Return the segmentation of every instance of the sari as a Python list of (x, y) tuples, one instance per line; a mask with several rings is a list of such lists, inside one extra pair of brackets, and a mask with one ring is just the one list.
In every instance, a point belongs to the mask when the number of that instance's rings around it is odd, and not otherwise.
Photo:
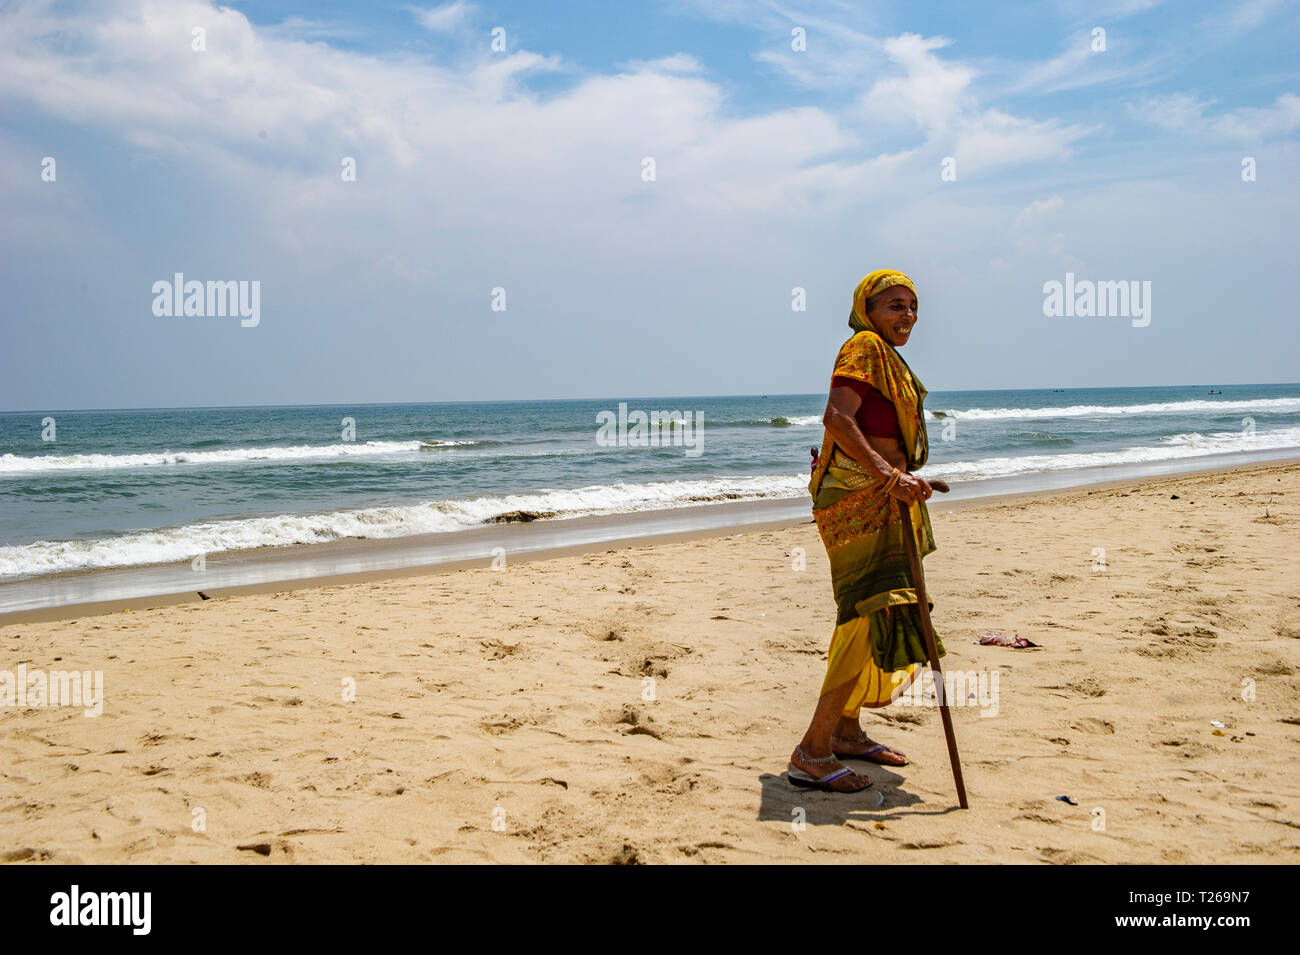
[[(829, 556), (838, 623), (831, 640), (822, 696), (851, 682), (856, 683), (842, 714), (855, 719), (861, 708), (885, 707), (913, 682), (927, 658), (916, 591), (897, 505), (884, 490), (884, 484), (838, 447), (828, 432), (809, 486), (818, 530)], [(841, 348), (832, 374), (868, 383), (894, 404), (903, 438), (909, 472), (921, 468), (929, 455), (923, 408), (926, 389), (894, 348), (869, 327), (862, 314), (860, 285), (850, 324), (858, 331)], [(924, 500), (909, 505), (919, 555), (923, 557), (936, 549)], [(937, 653), (946, 654), (941, 641)]]

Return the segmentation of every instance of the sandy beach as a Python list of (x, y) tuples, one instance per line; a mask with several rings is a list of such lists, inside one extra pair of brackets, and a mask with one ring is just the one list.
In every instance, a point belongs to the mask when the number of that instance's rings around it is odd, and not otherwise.
[[(911, 766), (867, 768), (874, 789), (847, 797), (794, 790), (782, 776), (820, 688), (834, 613), (824, 551), (811, 523), (481, 567), (0, 627), (4, 667), (103, 671), (103, 715), (66, 707), (0, 707), (0, 857), (10, 861), (105, 863), (534, 862), (1294, 863), (1300, 850), (1300, 782), (1294, 764), (1300, 736), (1300, 602), (1295, 589), (1300, 465), (1168, 478), (951, 508), (936, 496), (931, 512), (939, 550), (925, 562), (937, 627), (947, 646), (944, 670), (997, 678), (996, 706), (969, 697), (953, 710), (972, 808), (958, 811), (937, 710), (898, 704), (863, 717), (869, 733), (909, 754)], [(1041, 648), (1020, 650), (977, 644), (985, 630), (1022, 634)]]

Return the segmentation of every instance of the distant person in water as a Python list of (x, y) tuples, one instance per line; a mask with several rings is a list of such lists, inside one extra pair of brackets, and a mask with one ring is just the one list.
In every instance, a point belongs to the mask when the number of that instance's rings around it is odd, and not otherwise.
[(811, 472), (815, 474), (819, 458), (819, 448), (815, 447), (810, 447), (811, 459)]

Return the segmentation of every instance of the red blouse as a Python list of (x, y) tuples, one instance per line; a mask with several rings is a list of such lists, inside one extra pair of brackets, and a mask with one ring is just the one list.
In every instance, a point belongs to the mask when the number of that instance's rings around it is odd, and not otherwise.
[(832, 380), (832, 387), (845, 386), (853, 390), (861, 398), (861, 403), (855, 415), (859, 428), (864, 435), (901, 439), (902, 435), (894, 404), (872, 386), (856, 379), (836, 375)]

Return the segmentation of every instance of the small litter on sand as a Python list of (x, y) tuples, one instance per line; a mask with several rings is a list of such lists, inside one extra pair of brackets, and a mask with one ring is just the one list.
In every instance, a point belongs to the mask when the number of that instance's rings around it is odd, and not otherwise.
[(1065, 802), (1070, 805), (1074, 806), (1078, 805), (1077, 801), (1068, 795), (1060, 795), (1054, 798), (1057, 800)]
[(1040, 646), (1030, 641), (1026, 638), (1016, 635), (1010, 635), (1000, 632), (984, 632), (978, 641), (980, 645), (987, 645), (1004, 646), (1014, 648), (1036, 648)]

